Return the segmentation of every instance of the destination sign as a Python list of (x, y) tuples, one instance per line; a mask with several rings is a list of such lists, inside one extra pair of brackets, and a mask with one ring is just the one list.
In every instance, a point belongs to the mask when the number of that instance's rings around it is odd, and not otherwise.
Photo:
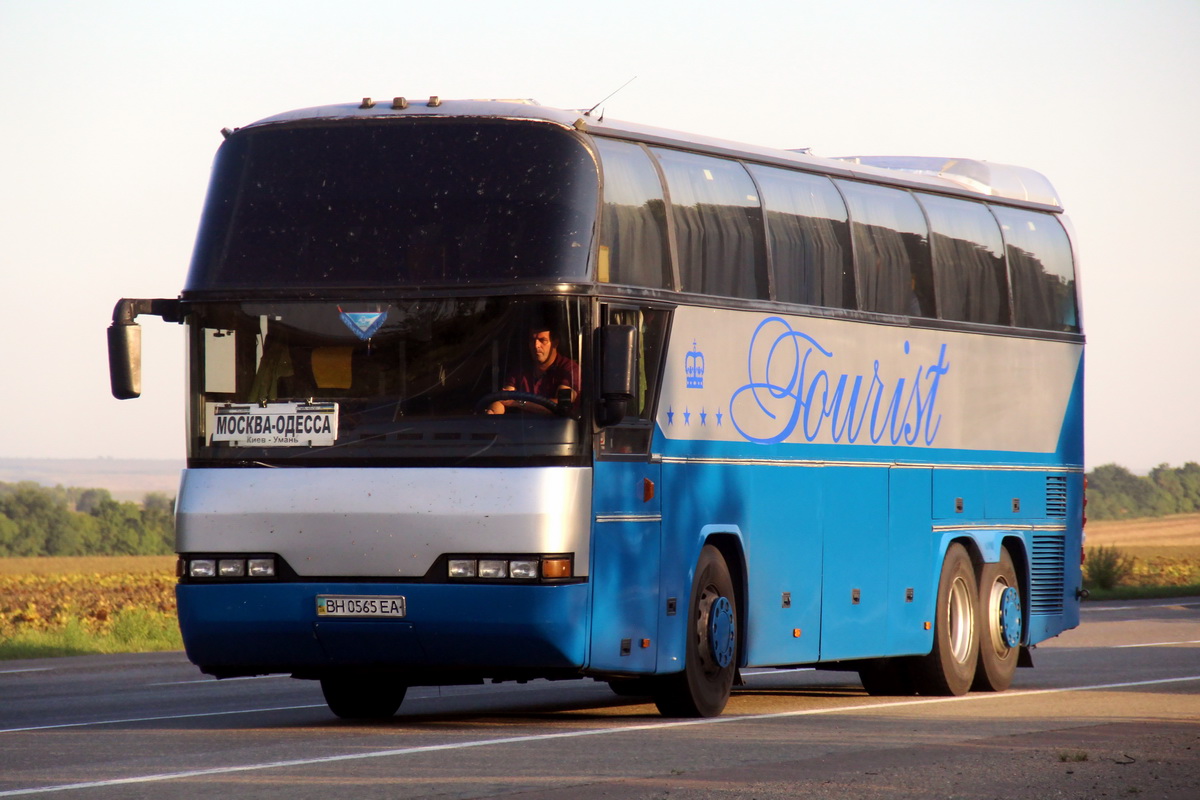
[(336, 443), (338, 424), (338, 404), (333, 402), (321, 403), (284, 402), (263, 404), (209, 404), (209, 419), (212, 442), (244, 447), (328, 446)]

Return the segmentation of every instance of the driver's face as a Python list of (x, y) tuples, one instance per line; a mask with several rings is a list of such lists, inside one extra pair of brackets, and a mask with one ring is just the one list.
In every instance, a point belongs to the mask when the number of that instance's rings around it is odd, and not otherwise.
[(553, 344), (549, 331), (534, 331), (530, 337), (530, 350), (535, 362), (538, 366), (545, 367), (549, 365), (554, 359), (556, 355), (556, 350)]

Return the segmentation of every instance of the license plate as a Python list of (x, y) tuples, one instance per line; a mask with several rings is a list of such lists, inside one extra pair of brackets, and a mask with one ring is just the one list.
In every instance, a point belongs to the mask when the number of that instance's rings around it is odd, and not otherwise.
[(401, 618), (405, 616), (406, 610), (405, 597), (401, 596), (316, 596), (316, 612), (319, 617), (368, 617)]

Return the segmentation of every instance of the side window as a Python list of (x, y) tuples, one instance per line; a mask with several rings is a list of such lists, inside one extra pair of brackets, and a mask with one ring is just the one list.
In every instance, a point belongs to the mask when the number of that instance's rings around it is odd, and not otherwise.
[(1078, 331), (1075, 279), (1069, 240), (1059, 221), (1049, 214), (997, 206), (991, 206), (1001, 225), (1005, 242), (1013, 297), (1014, 324), (1020, 327), (1060, 331)]
[(849, 208), (855, 256), (859, 306), (862, 310), (901, 315), (935, 317), (936, 313), (927, 231), (923, 214), (912, 195), (908, 191), (849, 181), (838, 181)]
[(685, 291), (744, 298), (768, 298), (765, 251), (761, 208), (755, 187), (742, 165), (738, 162), (677, 151), (655, 148), (654, 153), (661, 165), (667, 182), (676, 231), (681, 287)]
[(604, 184), (598, 268), (599, 281), (659, 288), (671, 288), (670, 268), (664, 197), (657, 172), (647, 153), (637, 144), (599, 138), (594, 140), (601, 157)]
[(606, 428), (602, 433), (602, 451), (609, 454), (644, 454), (649, 452), (653, 428), (654, 409), (670, 313), (662, 308), (619, 306), (607, 306), (605, 317), (607, 324), (633, 325), (638, 331), (638, 370), (637, 393), (627, 412), (626, 417), (620, 424)]
[(766, 214), (767, 239), (772, 258), (775, 298), (781, 301), (831, 307), (852, 308), (856, 305), (850, 233), (845, 205), (830, 179), (821, 176), (751, 164), (749, 169), (760, 189)]
[(1009, 324), (1008, 288), (1006, 279), (1003, 242), (998, 223), (986, 206), (980, 203), (918, 193), (917, 198), (925, 210), (930, 224), (935, 288), (940, 314), (943, 319), (996, 324)]

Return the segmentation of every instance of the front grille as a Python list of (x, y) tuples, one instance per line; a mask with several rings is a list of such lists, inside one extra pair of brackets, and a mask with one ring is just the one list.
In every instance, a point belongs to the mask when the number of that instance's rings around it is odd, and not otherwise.
[(1062, 614), (1063, 608), (1065, 556), (1065, 538), (1060, 534), (1034, 535), (1033, 541), (1031, 573), (1032, 583), (1030, 590), (1030, 613), (1035, 614)]

